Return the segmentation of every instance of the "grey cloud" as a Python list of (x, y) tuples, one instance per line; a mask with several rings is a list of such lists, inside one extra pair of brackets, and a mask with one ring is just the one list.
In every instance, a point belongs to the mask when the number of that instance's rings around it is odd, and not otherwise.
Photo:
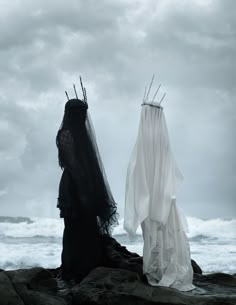
[[(169, 128), (172, 145), (178, 162), (186, 180), (180, 192), (180, 202), (189, 214), (205, 215), (207, 209), (209, 218), (212, 206), (215, 202), (214, 215), (235, 215), (234, 204), (236, 196), (233, 186), (235, 182), (235, 147), (234, 135), (236, 124), (235, 89), (235, 66), (234, 55), (236, 47), (235, 37), (236, 31), (234, 13), (235, 1), (211, 1), (209, 6), (199, 6), (196, 1), (190, 2), (185, 1), (180, 5), (175, 1), (138, 1), (134, 4), (124, 1), (71, 1), (67, 4), (62, 1), (31, 1), (25, 0), (1, 9), (0, 44), (0, 77), (1, 85), (0, 98), (1, 118), (0, 131), (1, 179), (0, 196), (2, 213), (44, 214), (57, 215), (56, 205), (57, 189), (61, 171), (58, 167), (55, 137), (62, 118), (65, 99), (64, 89), (72, 96), (72, 83), (78, 83), (78, 75), (82, 74), (88, 90), (90, 110), (110, 183), (122, 215), (123, 206), (126, 170), (137, 132), (141, 101), (144, 89), (154, 71), (157, 75), (157, 80), (163, 83), (163, 92), (167, 90), (167, 96), (163, 103)], [(224, 200), (225, 210), (221, 207)]]
[[(151, 51), (152, 56), (157, 60), (169, 76), (172, 83), (179, 85), (184, 82), (188, 86), (202, 86), (220, 88), (233, 88), (234, 84), (232, 77), (235, 70), (235, 64), (232, 59), (236, 44), (235, 38), (236, 34), (234, 24), (235, 22), (233, 16), (229, 13), (236, 5), (232, 3), (231, 9), (227, 9), (222, 1), (216, 5), (212, 4), (209, 8), (204, 9), (192, 4), (183, 6), (179, 5), (170, 5), (168, 12), (164, 18), (160, 18), (158, 14), (158, 4), (156, 11), (154, 10), (152, 18), (153, 22), (147, 24), (145, 31), (147, 35), (145, 39)], [(162, 61), (167, 58), (168, 62)]]

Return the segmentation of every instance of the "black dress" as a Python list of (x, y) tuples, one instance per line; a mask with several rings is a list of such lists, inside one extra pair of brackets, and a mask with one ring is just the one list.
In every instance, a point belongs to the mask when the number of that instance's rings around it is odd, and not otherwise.
[(62, 263), (61, 268), (63, 279), (67, 280), (72, 279), (81, 280), (95, 267), (102, 265), (103, 251), (102, 242), (99, 233), (96, 212), (92, 207), (92, 203), (89, 200), (88, 188), (86, 186), (86, 179), (82, 166), (76, 157), (73, 137), (69, 129), (63, 129), (59, 131), (58, 142), (58, 147), (61, 157), (63, 160), (64, 168), (59, 186), (59, 193), (57, 206), (60, 210), (60, 217), (64, 218), (63, 249), (61, 259)]

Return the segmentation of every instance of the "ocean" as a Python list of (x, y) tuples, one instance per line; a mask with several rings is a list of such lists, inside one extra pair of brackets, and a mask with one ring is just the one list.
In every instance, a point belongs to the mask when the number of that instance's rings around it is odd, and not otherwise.
[[(60, 266), (62, 244), (63, 224), (63, 220), (54, 218), (24, 217), (10, 217), (0, 216), (0, 247), (1, 251), (0, 260), (0, 268), (6, 270), (10, 270), (22, 268), (28, 268), (36, 266), (41, 266), (47, 268), (55, 268)], [(204, 273), (219, 272), (223, 272), (231, 274), (236, 273), (236, 219), (223, 219), (219, 218), (213, 219), (203, 219), (191, 217), (187, 217), (189, 230), (187, 234), (189, 240), (191, 252), (191, 256), (200, 266)], [(114, 230), (113, 235), (121, 244), (125, 246), (131, 251), (142, 255), (142, 250), (143, 244), (141, 230), (139, 227), (136, 239), (131, 241), (123, 228), (123, 220), (120, 220), (119, 224)]]

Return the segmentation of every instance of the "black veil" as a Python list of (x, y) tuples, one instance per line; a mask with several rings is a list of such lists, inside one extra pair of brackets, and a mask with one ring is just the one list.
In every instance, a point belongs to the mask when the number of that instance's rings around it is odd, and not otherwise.
[[(61, 168), (69, 172), (76, 189), (76, 198), (75, 203), (79, 208), (80, 213), (86, 213), (83, 215), (96, 215), (100, 234), (103, 235), (110, 235), (114, 226), (118, 224), (117, 206), (112, 194), (105, 172), (102, 160), (98, 148), (95, 133), (90, 116), (87, 110), (88, 106), (85, 100), (74, 99), (69, 99), (65, 106), (64, 116), (60, 127), (56, 137), (56, 144), (58, 148), (58, 154), (59, 164)], [(66, 203), (59, 203), (57, 207), (66, 209)]]

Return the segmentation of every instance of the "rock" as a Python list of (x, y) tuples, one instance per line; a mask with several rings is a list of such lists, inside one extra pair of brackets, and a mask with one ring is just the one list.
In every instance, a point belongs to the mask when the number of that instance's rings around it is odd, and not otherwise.
[(205, 278), (210, 282), (219, 285), (236, 287), (236, 276), (234, 275), (227, 274), (223, 273), (214, 273), (206, 275), (205, 274)]
[(198, 274), (202, 274), (202, 270), (198, 264), (192, 259), (191, 258), (191, 263), (193, 270), (194, 273)]
[[(107, 268), (100, 267), (94, 270), (78, 285), (71, 289), (73, 305), (94, 304), (100, 305), (111, 304), (118, 305), (129, 304), (152, 305), (150, 304), (162, 305), (166, 304), (171, 305), (191, 305), (224, 305), (236, 305), (236, 289), (231, 287), (234, 283), (235, 279), (234, 277), (227, 277), (226, 284), (222, 289), (217, 288), (216, 285), (213, 292), (209, 284), (210, 278), (207, 276), (198, 275), (198, 279), (195, 284), (201, 285), (191, 292), (182, 292), (174, 289), (163, 287), (153, 287), (141, 281), (140, 276), (136, 273), (128, 270)], [(224, 278), (224, 275), (220, 274), (218, 278)]]
[[(194, 282), (196, 286), (205, 290), (212, 294), (223, 295), (228, 295), (228, 296), (232, 295), (236, 296), (236, 276), (234, 275), (227, 274), (223, 273), (212, 273), (214, 274), (210, 274), (204, 275), (194, 274)], [(235, 299), (235, 303), (236, 305), (236, 301)]]
[(0, 304), (3, 305), (24, 305), (24, 303), (20, 297), (15, 290), (10, 280), (7, 275), (3, 272), (1, 272), (0, 275)]
[(57, 281), (53, 277), (52, 273), (45, 269), (41, 268), (33, 268), (31, 269), (23, 269), (12, 271), (6, 271), (0, 274), (5, 274), (9, 278), (11, 282), (14, 287), (15, 291), (23, 302), (24, 305), (43, 305), (41, 304), (50, 305), (65, 305), (66, 303), (63, 298), (58, 297), (57, 292)]
[(129, 252), (126, 248), (126, 247), (120, 245), (114, 238), (108, 237), (103, 237), (103, 242), (105, 249), (106, 256), (104, 260), (104, 266), (113, 268), (117, 268), (129, 270), (135, 272), (137, 272), (141, 277), (142, 275), (142, 266), (143, 262), (142, 257), (135, 253)]
[(37, 268), (8, 271), (4, 271), (0, 273), (0, 305), (83, 305), (87, 305), (91, 304), (96, 305), (126, 305), (149, 305), (153, 304), (160, 305), (236, 305), (236, 279), (235, 275), (217, 273), (205, 275), (197, 274), (194, 275), (194, 283), (197, 288), (189, 292), (182, 292), (174, 289), (163, 287), (153, 287), (144, 282), (142, 277), (137, 272), (116, 268), (100, 267), (95, 269), (80, 283), (65, 283), (61, 287), (57, 285), (58, 280), (53, 277), (57, 272), (53, 274), (48, 270), (41, 268)]
[(134, 253), (129, 252), (126, 248), (122, 246), (113, 238), (104, 238), (104, 244), (106, 255), (104, 259), (104, 266), (92, 270), (82, 282), (76, 283), (75, 281), (65, 282), (60, 279), (60, 268), (46, 270), (42, 268), (23, 269), (11, 271), (4, 271), (0, 272), (0, 305), (91, 305), (134, 305), (152, 305), (150, 304), (162, 305), (236, 305), (236, 276), (228, 274), (216, 273), (204, 275), (196, 262), (192, 260), (192, 265), (194, 272), (194, 284), (197, 288), (189, 292), (182, 292), (174, 289), (163, 287), (152, 287), (146, 283), (142, 273), (142, 257)]
[(54, 269), (47, 269), (53, 276), (54, 278), (57, 277), (60, 272), (61, 268), (59, 267), (58, 267)]
[(34, 289), (40, 291), (45, 291), (43, 290), (50, 291), (48, 290), (56, 291), (57, 289), (57, 283), (50, 272), (47, 270), (40, 267), (40, 268), (25, 269), (13, 271), (7, 271), (6, 273), (11, 280), (14, 285), (16, 286), (25, 285), (30, 289)]
[(48, 270), (41, 268), (37, 268), (8, 271), (4, 271), (0, 273), (0, 305), (86, 305), (92, 304), (95, 305), (105, 305), (109, 304), (113, 305), (122, 305), (126, 304), (131, 305), (149, 305), (153, 304), (160, 305), (225, 305), (236, 305), (236, 279), (235, 275), (219, 273), (209, 274), (208, 275), (194, 274), (194, 283), (197, 288), (189, 292), (182, 292), (174, 289), (163, 287), (153, 287), (144, 282), (142, 277), (136, 272), (117, 268), (99, 267), (90, 272), (88, 276), (80, 283), (65, 283), (61, 286), (57, 285), (58, 280), (54, 277), (58, 270), (53, 274)]

